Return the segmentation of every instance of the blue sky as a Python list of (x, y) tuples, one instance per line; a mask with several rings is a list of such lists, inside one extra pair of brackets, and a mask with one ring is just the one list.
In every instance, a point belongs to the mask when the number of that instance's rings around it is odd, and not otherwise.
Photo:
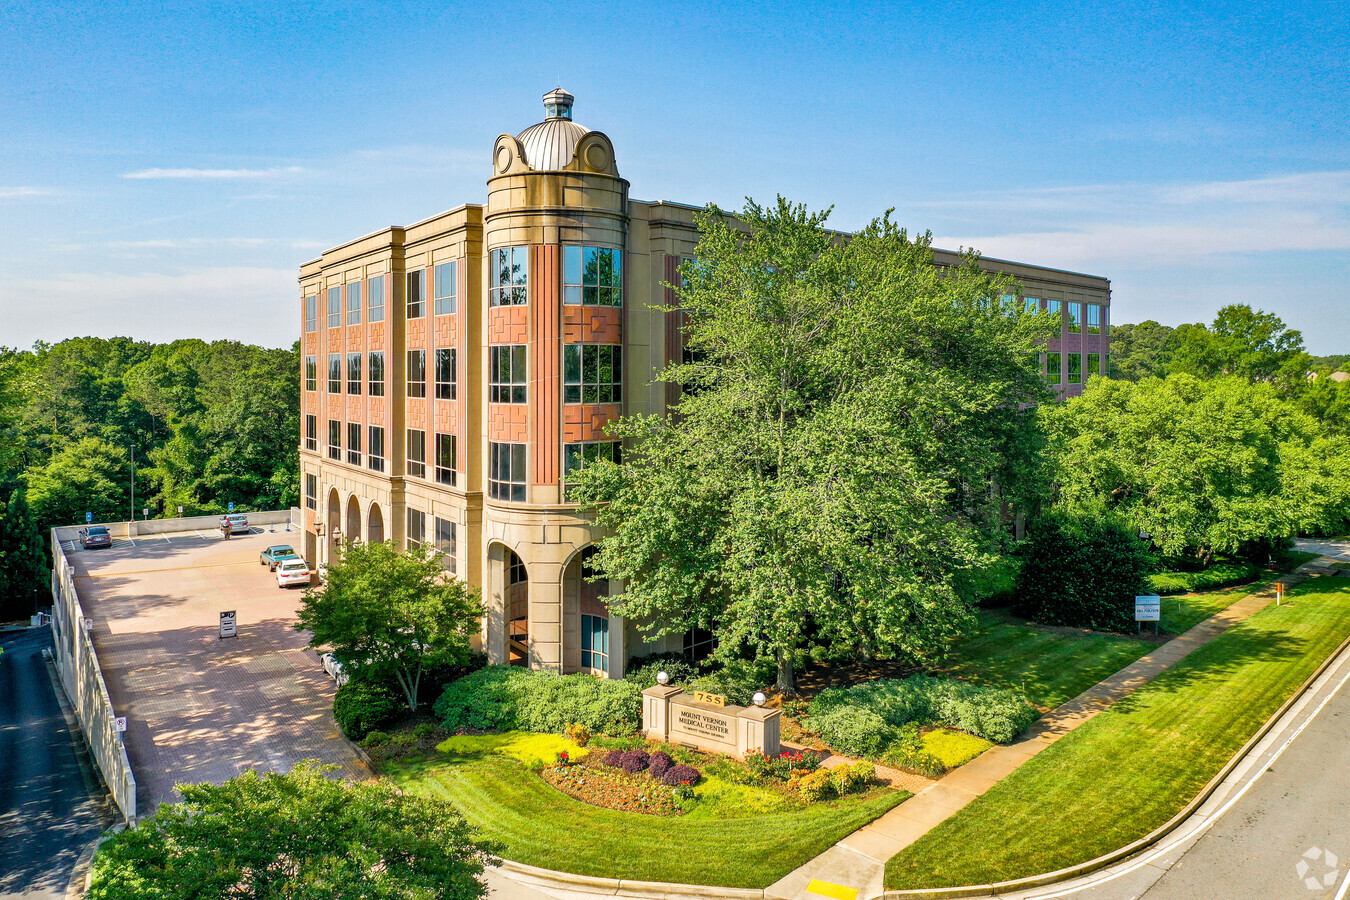
[(1113, 280), (1113, 321), (1207, 322), (1225, 302), (1246, 302), (1281, 315), (1315, 353), (1350, 352), (1350, 24), (1338, 4), (906, 4), (740, 4), (54, 3), (11, 2), (0, 8), (0, 345), (19, 346), (81, 334), (242, 339), (273, 346), (290, 345), (299, 329), (295, 282), (298, 264), (349, 238), (484, 199), (493, 139), (542, 119), (541, 95), (559, 83), (576, 95), (576, 121), (610, 135), (633, 197), (738, 207), (745, 196), (834, 207), (833, 225), (854, 229), (890, 207), (911, 231), (931, 231), (938, 247), (972, 246), (988, 255), (1103, 275)]

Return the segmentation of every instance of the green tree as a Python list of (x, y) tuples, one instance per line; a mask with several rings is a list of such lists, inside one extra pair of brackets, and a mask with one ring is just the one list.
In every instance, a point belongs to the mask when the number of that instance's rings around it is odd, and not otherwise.
[(18, 479), (15, 470), (0, 470), (0, 620), (31, 615), (40, 604), (40, 599), (48, 589), (48, 568), (46, 558), (44, 534), (38, 527), (29, 507), (24, 486)]
[(328, 566), (325, 584), (306, 590), (295, 628), (311, 631), (311, 647), (331, 646), (356, 677), (397, 682), (410, 709), (416, 710), (422, 675), (430, 668), (464, 664), (470, 656), (469, 637), (477, 632), (483, 615), (479, 590), (446, 572), (435, 549), (414, 546), (401, 553), (389, 542), (368, 544), (352, 543), (345, 545), (339, 559)]
[(463, 818), (448, 803), (403, 793), (388, 782), (351, 783), (326, 779), (328, 767), (302, 761), (289, 775), (244, 773), (221, 784), (180, 784), (182, 802), (162, 805), (152, 817), (104, 842), (93, 862), (89, 900), (203, 900), (229, 897), (244, 900), (331, 900), (335, 898), (371, 898), (375, 900), (479, 900), (487, 891), (478, 878), (486, 865), (495, 863), (487, 848), (475, 843)]
[(1054, 447), (1061, 497), (1070, 503), (1099, 504), (1122, 513), (1166, 555), (1194, 552), (1207, 562), (1216, 553), (1249, 552), (1258, 557), (1277, 542), (1301, 532), (1337, 529), (1350, 517), (1350, 448), (1343, 439), (1331, 437), (1292, 401), (1282, 399), (1271, 384), (1253, 384), (1235, 376), (1207, 379), (1181, 374), (1133, 383), (1103, 379), (1091, 382), (1080, 397), (1042, 410)]
[(622, 466), (598, 461), (581, 469), (577, 494), (609, 536), (600, 541), (599, 566), (608, 577), (625, 581), (624, 593), (608, 601), (617, 613), (649, 621), (651, 634), (679, 633), (693, 626), (715, 629), (724, 660), (743, 653), (776, 659), (780, 687), (792, 689), (794, 658), (812, 643), (865, 655), (921, 655), (939, 647), (968, 621), (969, 612), (952, 584), (957, 573), (989, 562), (1003, 500), (1022, 503), (1037, 481), (1009, 479), (1007, 499), (988, 489), (1021, 442), (1033, 436), (1021, 408), (1047, 396), (1035, 359), (1049, 332), (1047, 316), (1025, 312), (1012, 283), (982, 271), (972, 256), (945, 270), (934, 264), (927, 236), (912, 241), (886, 217), (843, 242), (823, 228), (826, 217), (780, 200), (774, 208), (748, 203), (736, 228), (714, 207), (697, 217), (703, 235), (678, 292), (690, 362), (668, 368), (658, 379), (687, 388), (670, 417), (622, 420), (610, 433), (628, 440)]
[(1112, 378), (1136, 381), (1149, 376), (1164, 376), (1180, 338), (1177, 330), (1152, 320), (1147, 320), (1136, 324), (1111, 324), (1110, 331), (1109, 373)]
[(1017, 550), (1022, 562), (1016, 581), (1016, 609), (1018, 614), (1044, 624), (1118, 631), (1133, 630), (1133, 597), (1145, 592), (1147, 576), (1155, 564), (1147, 546), (1123, 517), (1100, 510), (1061, 508), (1039, 515), (1028, 524), (1027, 539)]
[(44, 529), (56, 526), (84, 523), (86, 512), (91, 512), (95, 522), (126, 520), (130, 509), (130, 472), (128, 459), (121, 449), (98, 437), (89, 436), (82, 438), (58, 451), (47, 464), (30, 470), (25, 474), (28, 490), (28, 498), (39, 526)]
[(1195, 327), (1186, 332), (1174, 350), (1170, 371), (1211, 378), (1226, 374), (1250, 381), (1276, 384), (1286, 391), (1295, 392), (1302, 388), (1313, 360), (1304, 350), (1301, 332), (1287, 328), (1279, 317), (1243, 304), (1233, 304), (1221, 308), (1209, 328)]

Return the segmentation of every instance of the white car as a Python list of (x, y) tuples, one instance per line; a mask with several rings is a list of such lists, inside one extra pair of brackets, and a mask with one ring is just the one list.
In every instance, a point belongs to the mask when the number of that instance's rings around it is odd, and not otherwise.
[(240, 513), (234, 513), (222, 516), (220, 525), (224, 529), (228, 529), (231, 534), (251, 534), (251, 529), (248, 520), (247, 515)]
[(280, 561), (275, 571), (279, 588), (284, 589), (295, 585), (308, 586), (311, 581), (311, 573), (306, 562), (300, 558), (285, 558)]
[(345, 674), (343, 664), (336, 658), (332, 652), (325, 652), (320, 658), (324, 671), (340, 686), (344, 684), (348, 681), (348, 676)]

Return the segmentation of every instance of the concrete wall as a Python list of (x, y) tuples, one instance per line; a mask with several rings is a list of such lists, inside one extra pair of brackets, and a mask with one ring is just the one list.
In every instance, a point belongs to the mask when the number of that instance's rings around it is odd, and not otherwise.
[[(170, 534), (198, 531), (214, 532), (219, 529), (220, 514), (203, 516), (154, 519), (130, 522), (94, 523), (106, 526), (114, 538), (132, 538), (145, 535)], [(291, 529), (299, 529), (303, 526), (300, 509), (292, 507), (288, 510), (255, 511), (240, 513), (247, 516), (251, 526), (267, 527), (289, 525)], [(70, 525), (52, 529), (56, 539), (63, 542), (77, 540), (84, 525)]]
[(116, 805), (128, 822), (134, 821), (136, 809), (136, 783), (125, 748), (115, 726), (114, 711), (92, 642), (85, 626), (85, 618), (75, 586), (75, 571), (68, 561), (57, 532), (64, 529), (52, 529), (53, 572), (52, 577), (53, 610), (51, 625), (54, 633), (55, 659), (63, 688), (75, 712), (86, 741)]

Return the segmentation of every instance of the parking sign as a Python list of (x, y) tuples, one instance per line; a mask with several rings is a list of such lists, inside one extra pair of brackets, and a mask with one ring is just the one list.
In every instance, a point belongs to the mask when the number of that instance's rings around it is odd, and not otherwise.
[(228, 511), (232, 513), (234, 510), (235, 505), (233, 501), (228, 502)]
[(86, 523), (92, 523), (92, 512), (86, 512)]
[(224, 611), (220, 613), (220, 631), (219, 638), (221, 639), (237, 637), (236, 616), (236, 611)]

